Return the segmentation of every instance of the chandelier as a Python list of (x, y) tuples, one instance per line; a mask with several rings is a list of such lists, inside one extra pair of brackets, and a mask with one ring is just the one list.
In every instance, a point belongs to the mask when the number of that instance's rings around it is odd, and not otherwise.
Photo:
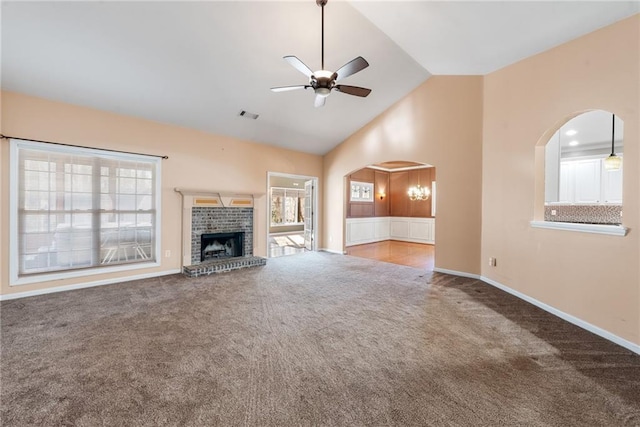
[(419, 186), (421, 185), (415, 185), (417, 186), (410, 187), (408, 191), (409, 199), (413, 201), (422, 201), (427, 200), (430, 196), (430, 192), (429, 188), (423, 187)]

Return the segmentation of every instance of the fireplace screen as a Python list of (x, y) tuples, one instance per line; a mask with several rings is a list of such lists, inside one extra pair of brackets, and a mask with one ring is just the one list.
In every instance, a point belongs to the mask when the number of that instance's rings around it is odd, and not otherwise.
[(239, 257), (244, 256), (244, 232), (233, 232), (231, 233), (209, 233), (201, 235), (201, 262), (209, 260), (228, 258)]

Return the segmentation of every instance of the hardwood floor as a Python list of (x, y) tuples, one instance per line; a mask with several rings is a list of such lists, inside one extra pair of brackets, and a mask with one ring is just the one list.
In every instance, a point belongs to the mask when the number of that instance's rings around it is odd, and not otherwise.
[(434, 245), (396, 241), (390, 240), (389, 241), (353, 246), (346, 248), (347, 255), (371, 259), (429, 270), (433, 270), (434, 266), (435, 249)]

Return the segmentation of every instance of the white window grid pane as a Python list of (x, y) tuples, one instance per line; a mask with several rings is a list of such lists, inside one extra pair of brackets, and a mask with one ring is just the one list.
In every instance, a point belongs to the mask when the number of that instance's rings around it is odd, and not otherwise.
[(48, 213), (37, 213), (25, 215), (24, 220), (24, 229), (25, 233), (34, 233), (49, 232), (50, 223), (49, 222), (49, 217)]
[(285, 200), (285, 223), (296, 223), (297, 203), (297, 198), (286, 195)]
[(271, 225), (287, 225), (300, 224), (304, 222), (303, 212), (305, 191), (301, 189), (282, 188), (273, 186), (270, 190), (271, 198)]
[[(115, 264), (155, 260), (156, 199), (155, 194), (155, 162), (139, 162), (115, 160), (111, 157), (74, 156), (64, 153), (43, 150), (19, 148), (18, 236), (19, 275), (78, 268), (96, 267), (106, 264)], [(118, 196), (123, 196), (121, 206), (117, 206)], [(142, 210), (146, 215), (136, 216)]]
[(283, 223), (283, 201), (284, 197), (279, 195), (272, 195), (271, 200), (271, 223), (275, 225)]

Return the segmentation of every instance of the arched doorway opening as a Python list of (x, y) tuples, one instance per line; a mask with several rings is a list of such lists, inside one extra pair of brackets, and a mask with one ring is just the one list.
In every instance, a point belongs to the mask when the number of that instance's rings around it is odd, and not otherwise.
[(436, 171), (433, 165), (411, 161), (395, 160), (368, 165), (345, 175), (344, 253), (351, 255), (415, 267), (431, 271), (434, 267), (435, 257)]

